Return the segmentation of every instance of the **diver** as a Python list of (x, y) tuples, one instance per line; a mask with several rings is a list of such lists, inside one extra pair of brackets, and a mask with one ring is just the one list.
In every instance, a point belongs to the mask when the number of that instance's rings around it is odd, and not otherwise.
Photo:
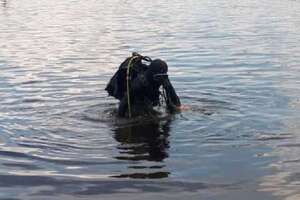
[(160, 59), (153, 60), (147, 56), (143, 56), (137, 53), (132, 53), (132, 56), (126, 59), (122, 62), (117, 71), (110, 80), (105, 89), (109, 95), (114, 97), (119, 100), (118, 113), (119, 117), (131, 117), (143, 115), (154, 115), (159, 112), (153, 109), (155, 108), (153, 107), (160, 106), (164, 103), (168, 112), (172, 113), (180, 109), (181, 103), (179, 98), (176, 93), (174, 88), (170, 82), (167, 72), (168, 72), (168, 66), (166, 62)]

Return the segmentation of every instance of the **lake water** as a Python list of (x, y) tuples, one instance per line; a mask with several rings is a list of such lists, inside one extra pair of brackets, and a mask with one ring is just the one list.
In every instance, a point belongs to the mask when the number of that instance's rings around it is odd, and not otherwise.
[[(128, 0), (29, 0), (0, 0), (0, 199), (19, 200), (28, 199), (179, 199), (266, 200), (270, 199), (299, 200), (300, 196), (300, 31), (300, 1), (296, 0), (215, 0), (158, 1)], [(161, 120), (136, 123), (116, 119), (113, 113), (118, 103), (104, 91), (106, 84), (123, 60), (134, 51), (151, 57), (167, 60), (170, 78), (183, 104), (188, 105), (190, 109)]]

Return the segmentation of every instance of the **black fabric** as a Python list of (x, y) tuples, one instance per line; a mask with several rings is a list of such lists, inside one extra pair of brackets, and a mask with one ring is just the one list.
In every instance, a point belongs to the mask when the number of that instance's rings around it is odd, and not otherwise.
[[(154, 60), (148, 65), (143, 64), (141, 59), (135, 59), (130, 70), (130, 98), (132, 113), (134, 115), (138, 115), (142, 113), (153, 112), (153, 106), (159, 105), (160, 95), (161, 95), (159, 90), (160, 86), (164, 86), (167, 109), (170, 111), (174, 111), (175, 107), (181, 105), (180, 100), (175, 91), (168, 78), (167, 74), (168, 68), (167, 64), (163, 61), (159, 59)], [(122, 62), (117, 71), (113, 76), (107, 85), (105, 89), (109, 95), (114, 97), (120, 101), (119, 105), (118, 112), (120, 116), (124, 117), (128, 111), (128, 107), (126, 75), (128, 64), (131, 58), (127, 58), (126, 60)], [(157, 75), (158, 78), (153, 78)]]
[(166, 96), (166, 102), (168, 110), (173, 111), (175, 111), (177, 106), (178, 107), (181, 106), (181, 103), (179, 98), (176, 93), (174, 88), (170, 82), (169, 79), (166, 79), (163, 84), (164, 90), (165, 88)]
[[(126, 92), (127, 88), (126, 87), (126, 74), (128, 65), (131, 58), (132, 57), (129, 57), (122, 62), (117, 71), (110, 80), (105, 89), (108, 93), (109, 95), (114, 97), (119, 100), (121, 100)], [(137, 77), (137, 74), (142, 73), (148, 68), (146, 65), (142, 63), (141, 59), (136, 59), (130, 71), (130, 79), (133, 80)]]

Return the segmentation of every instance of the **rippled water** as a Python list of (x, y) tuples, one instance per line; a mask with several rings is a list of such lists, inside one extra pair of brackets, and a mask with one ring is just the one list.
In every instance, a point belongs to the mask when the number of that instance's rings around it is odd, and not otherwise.
[[(300, 46), (300, 1), (254, 0), (179, 1), (85, 0), (48, 1), (44, 0), (0, 0), (0, 195), (0, 199), (179, 199), (187, 198), (198, 199), (277, 199), (300, 200), (300, 118), (299, 113), (300, 103)], [(161, 120), (128, 121), (117, 119), (114, 114), (117, 101), (107, 96), (104, 87), (118, 66), (133, 50), (149, 56), (166, 60), (170, 67), (170, 78), (183, 103), (189, 106), (189, 110)]]

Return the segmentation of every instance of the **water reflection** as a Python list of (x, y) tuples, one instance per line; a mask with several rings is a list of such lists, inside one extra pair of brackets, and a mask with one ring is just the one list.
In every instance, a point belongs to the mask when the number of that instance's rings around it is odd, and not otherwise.
[[(207, 185), (190, 185), (185, 182), (205, 182), (214, 186), (226, 183), (240, 183), (234, 190), (226, 188), (219, 199), (238, 199), (242, 196), (251, 199), (258, 186), (269, 194), (286, 192), (295, 199), (299, 198), (300, 166), (300, 139), (277, 145), (277, 141), (287, 142), (290, 136), (266, 137), (264, 133), (286, 132), (283, 120), (286, 111), (295, 110), (294, 105), (287, 107), (287, 95), (299, 102), (299, 53), (300, 25), (299, 1), (224, 1), (145, 1), (80, 1), (18, 1), (0, 0), (0, 133), (1, 168), (0, 185), (0, 198), (44, 199), (53, 194), (64, 194), (83, 189), (79, 183), (90, 186), (86, 179), (106, 179), (96, 187), (85, 190), (86, 194), (111, 192), (111, 199), (119, 199), (116, 192), (129, 187), (142, 191), (133, 197), (144, 199), (144, 191), (151, 200), (153, 188), (140, 183), (118, 179), (117, 189), (115, 180), (111, 181), (107, 176), (115, 175), (128, 178), (166, 178), (163, 185), (154, 185), (158, 196), (176, 195), (174, 199), (185, 198)], [(169, 121), (115, 129), (115, 140), (111, 136), (111, 114), (102, 111), (112, 107), (113, 100), (108, 98), (104, 88), (118, 64), (132, 51), (138, 51), (146, 55), (167, 60), (170, 66), (171, 80), (179, 94), (192, 109), (179, 118), (171, 122), (173, 128), (169, 129)], [(52, 199), (76, 199), (77, 194), (70, 193), (70, 196), (57, 196)], [(275, 149), (274, 153), (279, 158), (268, 157), (269, 149), (266, 143)], [(299, 135), (300, 126), (286, 131), (292, 135)], [(58, 186), (58, 191), (45, 193), (45, 186), (53, 187)], [(28, 197), (33, 191), (44, 192), (42, 197)], [(185, 181), (180, 187), (173, 183), (173, 179)], [(260, 176), (264, 176), (262, 186), (257, 185)], [(267, 199), (260, 193), (254, 199)], [(299, 125), (300, 120), (285, 119)], [(173, 148), (169, 147), (169, 133), (172, 137), (171, 144)], [(172, 185), (171, 190), (164, 190), (168, 184)], [(204, 199), (218, 199), (215, 195)], [(123, 199), (133, 199), (129, 194)], [(263, 133), (258, 141), (254, 138)], [(289, 92), (282, 92), (282, 88), (286, 88)], [(278, 172), (273, 171), (274, 164)], [(272, 161), (271, 169), (267, 168)], [(19, 192), (19, 197), (13, 197)], [(104, 198), (99, 196), (92, 199)]]
[(7, 0), (1, 0), (1, 3), (4, 8), (7, 7)]
[(287, 130), (293, 137), (290, 138), (277, 140), (276, 142), (269, 143), (269, 145), (273, 146), (273, 150), (272, 154), (277, 156), (277, 160), (269, 165), (269, 168), (273, 169), (274, 173), (270, 175), (262, 177), (261, 190), (264, 191), (271, 192), (275, 196), (277, 196), (285, 200), (300, 200), (300, 141), (299, 132), (300, 128), (299, 124), (300, 118), (294, 115), (294, 119), (290, 119), (286, 124)]
[[(169, 173), (162, 170), (165, 166), (163, 164), (163, 160), (168, 157), (169, 140), (168, 140), (170, 128), (170, 120), (162, 122), (153, 122), (145, 124), (132, 126), (123, 128), (117, 128), (115, 131), (114, 138), (121, 144), (117, 147), (120, 155), (114, 158), (120, 160), (135, 161), (132, 166), (128, 166), (128, 168), (134, 171), (133, 173), (123, 174), (113, 177), (124, 178), (163, 178), (168, 177)], [(141, 166), (138, 161), (150, 161), (151, 165), (146, 165), (144, 164)]]

